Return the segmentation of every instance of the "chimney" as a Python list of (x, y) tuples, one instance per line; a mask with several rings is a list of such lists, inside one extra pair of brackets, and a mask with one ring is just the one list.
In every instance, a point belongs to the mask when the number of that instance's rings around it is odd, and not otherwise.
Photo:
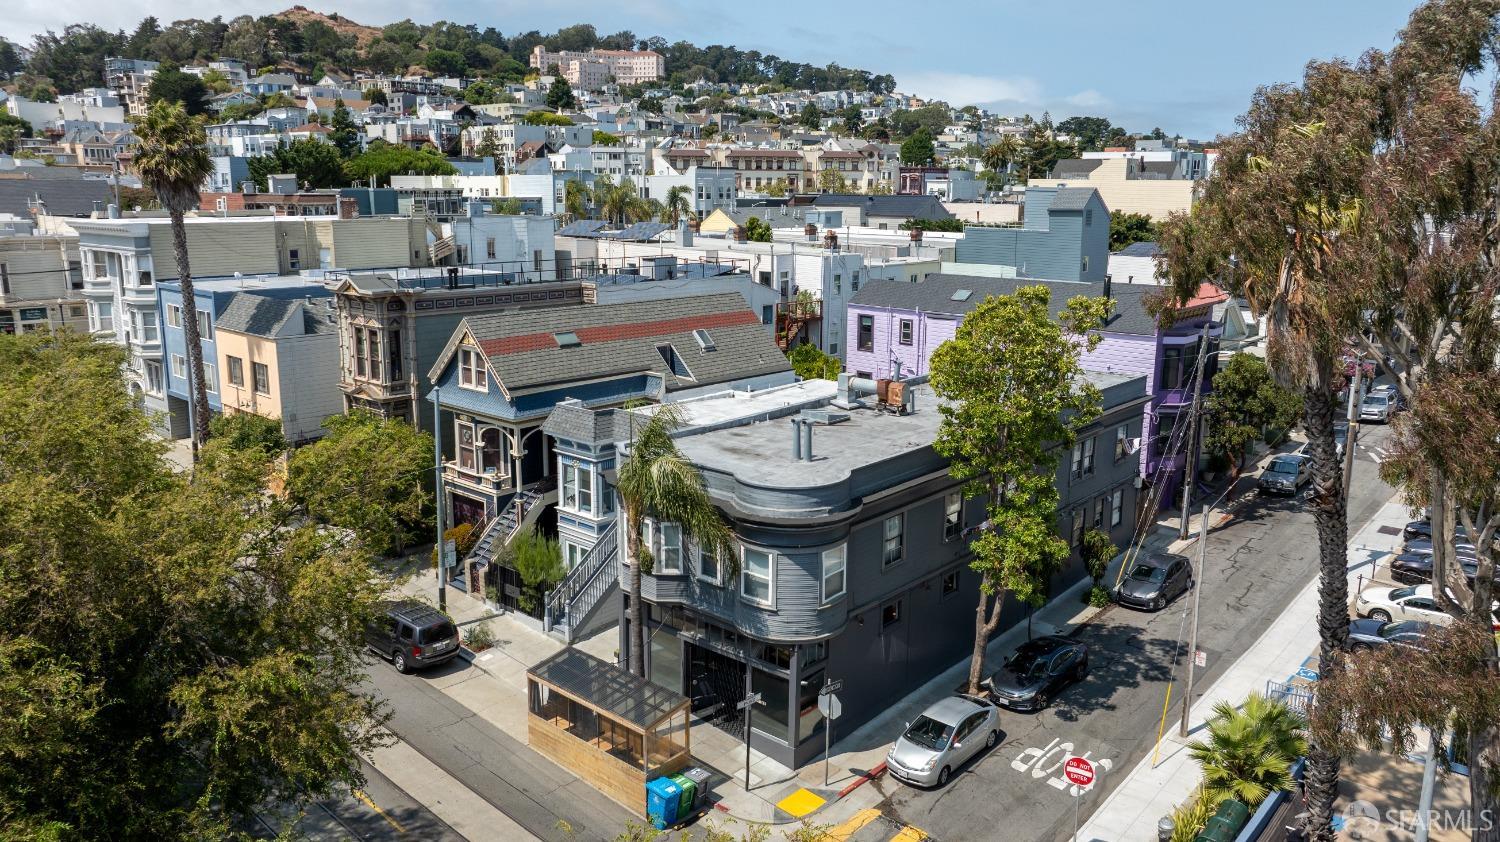
[(813, 461), (813, 439), (814, 423), (810, 420), (805, 420), (802, 425), (804, 438), (803, 447), (804, 459), (809, 462)]
[(686, 247), (692, 246), (694, 241), (694, 232), (687, 219), (684, 218), (679, 221), (678, 228), (678, 237), (680, 245)]
[(1106, 274), (1104, 278), (1102, 295), (1107, 300), (1112, 300), (1112, 275)]
[(839, 250), (839, 244), (838, 237), (835, 231), (830, 229), (825, 232), (824, 241), (825, 248), (835, 252)]
[(923, 239), (923, 230), (913, 224), (909, 231), (909, 237), (910, 241), (916, 244), (920, 244)]
[(359, 216), (357, 200), (351, 197), (340, 197), (337, 202), (338, 214), (338, 218), (344, 220), (355, 219)]
[(739, 225), (734, 229), (733, 236), (735, 242), (739, 243), (743, 243), (747, 241), (747, 231), (744, 225)]
[(802, 442), (801, 419), (795, 417), (790, 419), (792, 434), (792, 454), (795, 461), (802, 461)]
[(804, 225), (804, 233), (809, 241), (815, 241), (816, 239), (818, 229), (814, 223), (809, 222)]

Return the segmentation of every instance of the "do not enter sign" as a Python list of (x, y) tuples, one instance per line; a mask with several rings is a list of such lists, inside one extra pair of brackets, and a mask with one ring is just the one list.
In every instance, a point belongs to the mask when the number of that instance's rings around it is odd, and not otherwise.
[(1064, 767), (1064, 774), (1068, 781), (1079, 787), (1088, 787), (1095, 781), (1095, 772), (1094, 765), (1088, 760), (1082, 757), (1074, 756), (1068, 758)]

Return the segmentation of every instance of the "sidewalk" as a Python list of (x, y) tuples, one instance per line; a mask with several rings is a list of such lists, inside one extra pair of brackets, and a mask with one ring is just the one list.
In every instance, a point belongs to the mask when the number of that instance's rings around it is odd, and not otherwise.
[[(1131, 770), (1082, 827), (1078, 838), (1098, 842), (1144, 842), (1157, 839), (1157, 821), (1190, 796), (1200, 777), (1198, 768), (1186, 749), (1220, 700), (1239, 705), (1251, 692), (1265, 692), (1268, 680), (1289, 682), (1310, 659), (1315, 662), (1319, 637), (1317, 625), (1318, 588), (1316, 580), (1303, 589), (1259, 639), (1205, 691), (1192, 706), (1189, 716), (1190, 738), (1177, 737), (1180, 720), (1169, 720), (1156, 757), (1147, 756)], [(1361, 576), (1369, 580), (1377, 562), (1398, 549), (1401, 530), (1389, 528), (1407, 521), (1407, 507), (1393, 498), (1349, 542), (1349, 584), (1352, 592)], [(1183, 551), (1196, 541), (1174, 542), (1174, 551)]]

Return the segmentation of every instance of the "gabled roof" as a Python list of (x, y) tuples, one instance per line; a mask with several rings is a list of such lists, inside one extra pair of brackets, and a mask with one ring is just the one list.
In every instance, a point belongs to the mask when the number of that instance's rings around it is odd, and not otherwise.
[[(88, 216), (95, 210), (95, 201), (102, 208), (113, 200), (112, 187), (107, 181), (67, 177), (51, 177), (54, 173), (39, 177), (28, 173), (26, 178), (0, 177), (0, 214), (12, 214), (25, 218), (31, 218), (28, 200), (38, 197), (45, 203), (47, 211), (50, 215), (71, 217)], [(64, 168), (47, 168), (60, 170)]]
[(817, 207), (849, 207), (862, 208), (866, 216), (932, 219), (953, 219), (952, 213), (945, 209), (937, 197), (929, 195), (876, 195), (825, 193), (816, 196), (811, 204)]
[(1153, 241), (1142, 241), (1129, 244), (1113, 254), (1129, 257), (1155, 257), (1160, 251), (1158, 244)]
[[(647, 372), (663, 376), (667, 389), (711, 385), (790, 370), (790, 366), (764, 326), (737, 292), (666, 299), (542, 308), (469, 317), (458, 328), (481, 348), (503, 389), (510, 392)], [(450, 342), (429, 375), (436, 382), (456, 351), (458, 342)], [(686, 371), (673, 372), (657, 346), (672, 345)], [(715, 349), (704, 350), (693, 331), (705, 330)]]
[[(988, 296), (1013, 294), (1020, 287), (1042, 285), (1051, 289), (1051, 311), (1054, 316), (1061, 312), (1068, 299), (1078, 295), (1096, 297), (1104, 295), (1104, 285), (1100, 283), (1050, 280), (1030, 278), (1002, 278), (948, 274), (934, 274), (917, 283), (898, 280), (877, 279), (866, 282), (851, 300), (851, 306), (895, 309), (961, 316), (971, 312)], [(1161, 291), (1156, 286), (1113, 284), (1111, 294), (1115, 301), (1114, 315), (1104, 329), (1108, 332), (1151, 336), (1157, 332), (1157, 320), (1146, 311), (1146, 295)]]
[(292, 318), (300, 317), (302, 321), (300, 335), (333, 334), (337, 329), (332, 307), (332, 299), (326, 297), (303, 299), (274, 298), (249, 292), (241, 292), (234, 295), (225, 310), (215, 321), (216, 329), (269, 338), (278, 337)]
[(1091, 199), (1098, 194), (1097, 189), (1090, 187), (1065, 187), (1058, 189), (1048, 210), (1055, 211), (1080, 211), (1085, 210)]

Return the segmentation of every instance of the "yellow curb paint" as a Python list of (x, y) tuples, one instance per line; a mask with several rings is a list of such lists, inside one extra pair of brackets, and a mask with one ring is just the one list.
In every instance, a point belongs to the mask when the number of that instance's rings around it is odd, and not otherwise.
[(812, 812), (820, 807), (825, 803), (824, 799), (804, 788), (800, 788), (779, 802), (776, 807), (794, 817), (800, 818)]
[(928, 839), (928, 835), (919, 829), (909, 826), (904, 826), (898, 834), (892, 838), (891, 842), (921, 842)]
[(356, 798), (376, 813), (390, 825), (395, 830), (401, 834), (405, 834), (407, 831), (400, 823), (388, 814), (381, 808), (364, 792), (356, 789), (352, 792)]
[(858, 811), (850, 818), (841, 824), (827, 831), (824, 838), (827, 842), (847, 842), (858, 831), (878, 818), (881, 814), (879, 810), (871, 808)]

